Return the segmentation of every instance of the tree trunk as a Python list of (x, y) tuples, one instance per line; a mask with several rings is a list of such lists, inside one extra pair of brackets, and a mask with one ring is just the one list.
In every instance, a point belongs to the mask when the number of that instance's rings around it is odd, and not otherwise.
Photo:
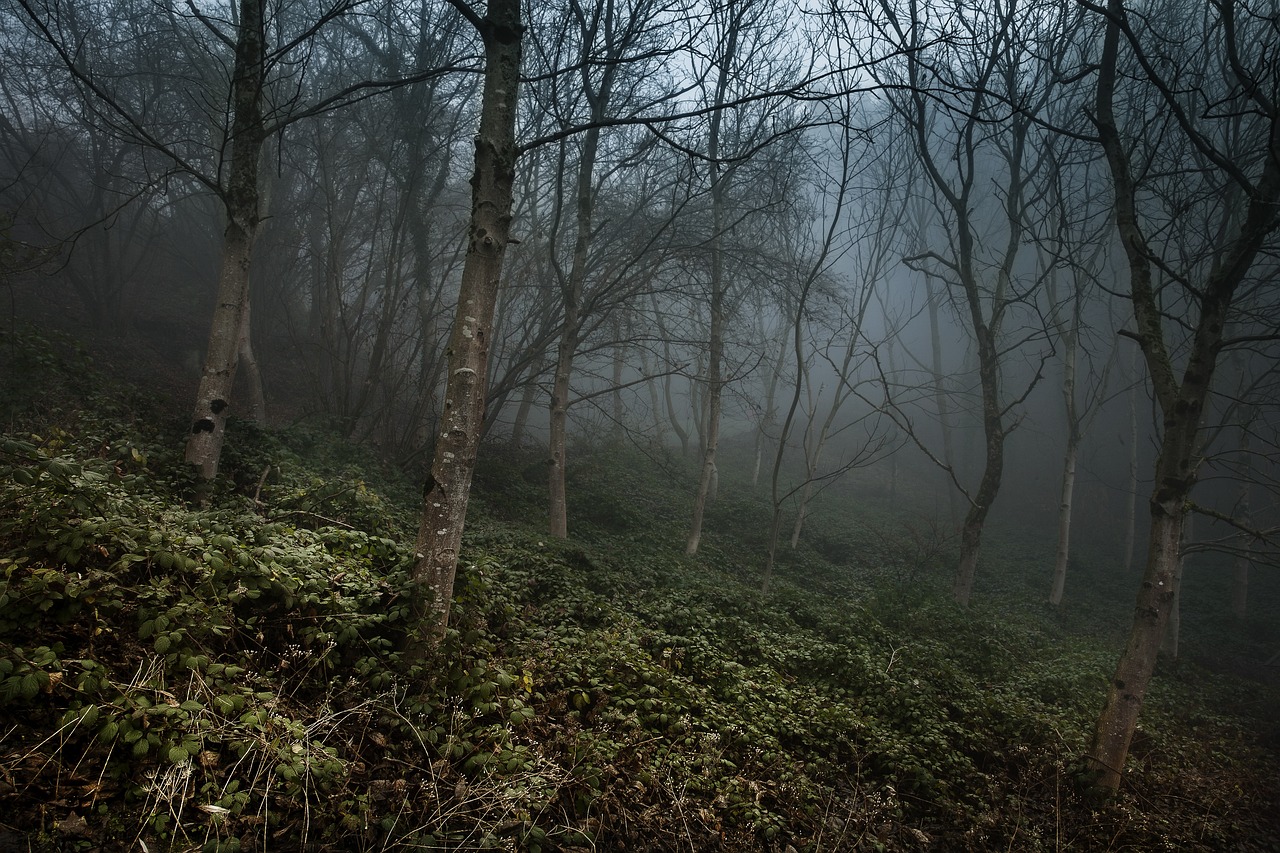
[(961, 529), (961, 552), (952, 590), (954, 600), (963, 607), (968, 607), (974, 584), (983, 528), (991, 506), (999, 491), (1003, 469), (1003, 447), (1006, 434), (1003, 427), (998, 388), (998, 357), (992, 336), (981, 320), (976, 305), (971, 311), (979, 346), (979, 367), (983, 400), (983, 421), (985, 437), (985, 464), (979, 487), (972, 500)]
[(476, 137), (471, 220), (454, 324), (447, 350), (447, 381), (431, 470), (424, 492), (424, 509), (416, 545), (413, 581), (432, 593), (423, 628), (426, 641), (438, 641), (447, 626), (473, 471), (484, 419), (491, 328), (511, 220), (512, 192), (516, 156), (515, 125), (523, 29), (520, 18), (520, 0), (491, 0), (483, 19), (458, 0), (454, 4), (477, 29), (484, 41), (486, 63), (479, 131)]
[(246, 304), (238, 345), (238, 352), (240, 372), (247, 387), (249, 402), (246, 418), (258, 424), (266, 425), (266, 404), (261, 372), (252, 344), (250, 307)]
[(1132, 572), (1136, 542), (1138, 475), (1138, 444), (1139, 434), (1137, 414), (1136, 357), (1137, 353), (1135, 349), (1132, 381), (1136, 383), (1129, 391), (1129, 434), (1128, 485), (1124, 518), (1125, 526), (1123, 553), (1122, 577), (1129, 577)]
[(567, 537), (566, 454), (568, 397), (573, 358), (577, 345), (576, 331), (578, 321), (576, 305), (565, 304), (566, 312), (557, 349), (557, 358), (549, 410), (549, 535), (560, 538)]
[(1136, 603), (1134, 621), (1126, 646), (1111, 681), (1104, 707), (1096, 726), (1088, 761), (1096, 775), (1094, 782), (1100, 788), (1114, 790), (1118, 787), (1139, 713), (1156, 661), (1165, 630), (1168, 613), (1174, 597), (1174, 577), (1178, 560), (1183, 518), (1180, 505), (1169, 507), (1158, 505), (1153, 497), (1151, 527), (1146, 568)]
[(1181, 546), (1173, 578), (1173, 596), (1170, 603), (1167, 624), (1159, 653), (1175, 664), (1179, 657), (1180, 633), (1180, 615), (1181, 585), (1188, 558), (1186, 550), (1193, 535), (1193, 516), (1186, 515), (1184, 519), (1181, 535)]
[(948, 395), (945, 390), (942, 365), (943, 361), (938, 301), (941, 297), (941, 291), (936, 291), (931, 277), (926, 275), (925, 279), (931, 346), (931, 383), (943, 444), (943, 461), (951, 473), (944, 473), (941, 484), (948, 497), (949, 520), (953, 528), (959, 526), (961, 517), (959, 506), (959, 496), (951, 477), (958, 473), (955, 469), (956, 463)]
[(623, 379), (626, 361), (627, 342), (623, 336), (626, 330), (622, 320), (615, 318), (614, 325), (615, 342), (613, 347), (612, 366), (612, 378), (613, 388), (611, 396), (613, 422), (610, 431), (610, 441), (615, 446), (621, 446), (624, 437), (625, 407), (622, 391)]
[[(579, 341), (582, 300), (585, 286), (595, 200), (593, 178), (600, 132), (597, 126), (585, 132), (578, 168), (576, 194), (576, 232), (573, 255), (567, 281), (561, 280), (563, 316), (549, 409), (549, 535), (560, 538), (567, 538), (566, 452), (567, 438), (567, 415), (573, 363)], [(603, 100), (589, 96), (594, 105), (593, 118), (599, 118), (603, 107)]]
[(681, 459), (687, 459), (690, 454), (690, 437), (688, 431), (682, 423), (675, 406), (672, 385), (672, 377), (669, 373), (663, 379), (663, 389), (665, 406), (669, 422), (680, 443)]
[(212, 480), (217, 474), (239, 357), (242, 331), (248, 319), (251, 254), (259, 222), (258, 174), (263, 132), (262, 100), (265, 47), (263, 0), (241, 0), (232, 88), (234, 116), (232, 126), (230, 176), (222, 198), (227, 212), (216, 303), (192, 423), (185, 451), (185, 461), (195, 467), (203, 480)]
[(651, 370), (646, 349), (640, 348), (639, 353), (640, 366), (643, 374), (646, 378), (645, 383), (648, 389), (650, 413), (653, 421), (654, 431), (654, 440), (659, 447), (665, 447), (665, 428), (659, 396), (658, 385)]
[(1074, 428), (1069, 426), (1069, 433), (1063, 464), (1060, 501), (1058, 516), (1058, 534), (1052, 585), (1049, 601), (1050, 605), (1056, 608), (1061, 606), (1064, 594), (1069, 560), (1074, 487), (1076, 476), (1079, 439)]
[(528, 381), (523, 388), (520, 402), (513, 422), (510, 443), (512, 447), (517, 449), (522, 446), (530, 412), (532, 408), (538, 387), (537, 378), (543, 370), (543, 362), (541, 357), (536, 364)]
[(688, 459), (690, 448), (690, 436), (683, 424), (675, 406), (673, 390), (673, 371), (674, 367), (671, 350), (671, 338), (661, 318), (661, 314), (655, 298), (653, 303), (655, 323), (663, 343), (663, 361), (665, 368), (662, 383), (663, 399), (667, 418), (680, 443), (682, 459)]
[(706, 424), (702, 447), (703, 451), (702, 471), (695, 497), (691, 527), (686, 546), (686, 553), (691, 555), (697, 552), (701, 539), (706, 505), (715, 499), (718, 486), (717, 454), (724, 382), (722, 378), (726, 316), (726, 291), (728, 282), (724, 273), (724, 252), (723, 248), (729, 175), (723, 172), (720, 161), (721, 145), (722, 110), (736, 57), (740, 20), (734, 19), (728, 24), (727, 41), (721, 55), (707, 142), (708, 172), (711, 198), (710, 291), (707, 380), (705, 385), (706, 409)]
[[(765, 401), (756, 432), (754, 446), (754, 464), (752, 478), (752, 486), (757, 487), (761, 465), (765, 440), (776, 419), (776, 391), (782, 372), (789, 341), (787, 335), (782, 335), (777, 360), (770, 365), (770, 376), (766, 389)], [(762, 323), (761, 328), (761, 337), (764, 337)]]
[(1198, 317), (1188, 326), (1190, 341), (1180, 378), (1165, 340), (1163, 304), (1152, 282), (1153, 252), (1142, 231), (1138, 214), (1138, 185), (1130, 168), (1128, 144), (1120, 135), (1114, 111), (1121, 23), (1127, 17), (1122, 0), (1108, 0), (1105, 32), (1097, 79), (1096, 124), (1112, 178), (1117, 231), (1128, 259), (1135, 329), (1164, 419), (1150, 505), (1152, 520), (1147, 561), (1128, 642), (1120, 659), (1095, 731), (1087, 762), (1094, 775), (1093, 784), (1104, 792), (1117, 790), (1140, 708), (1148, 686), (1173, 600), (1183, 522), (1200, 463), (1199, 429), (1236, 290), (1254, 263), (1274, 223), (1276, 203), (1280, 198), (1280, 159), (1274, 155), (1280, 143), (1280, 124), (1270, 115), (1271, 155), (1264, 159), (1258, 180), (1249, 188), (1247, 210), (1236, 233), (1224, 238), (1222, 248), (1205, 280), (1195, 290)]
[(716, 455), (718, 446), (722, 397), (721, 365), (723, 353), (723, 330), (724, 322), (723, 297), (718, 248), (713, 246), (711, 315), (708, 365), (706, 391), (708, 408), (701, 475), (695, 498), (691, 528), (686, 545), (686, 554), (695, 554), (700, 544), (706, 506), (712, 497), (713, 485), (716, 479)]
[(1231, 589), (1231, 608), (1233, 616), (1238, 622), (1243, 623), (1248, 615), (1248, 599), (1250, 568), (1252, 561), (1248, 553), (1251, 546), (1251, 538), (1246, 534), (1242, 533), (1238, 536), (1240, 552), (1235, 555), (1233, 562), (1233, 569)]

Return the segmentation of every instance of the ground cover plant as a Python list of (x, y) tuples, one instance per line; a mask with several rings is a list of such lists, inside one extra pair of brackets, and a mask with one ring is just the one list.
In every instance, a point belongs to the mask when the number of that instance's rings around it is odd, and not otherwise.
[(758, 592), (766, 501), (730, 479), (709, 516), (701, 555), (682, 555), (691, 470), (658, 448), (595, 449), (571, 470), (570, 540), (544, 538), (539, 454), (490, 448), (477, 475), (477, 517), (467, 537), (454, 621), (441, 649), (421, 661), (403, 656), (415, 602), (407, 578), (416, 508), (413, 483), (313, 424), (272, 431), (234, 422), (219, 489), (197, 502), (165, 405), (95, 374), (74, 348), (31, 335), (3, 340), (6, 372), (0, 452), (0, 842), (21, 850), (290, 850), (1275, 850), (1279, 845), (1277, 690), (1263, 681), (1184, 663), (1157, 678), (1122, 793), (1109, 803), (1085, 803), (1078, 793), (1079, 762), (1115, 656), (1113, 609), (1099, 569), (1096, 594), (1063, 619), (1036, 605), (1031, 565), (1049, 558), (1011, 531), (993, 539), (989, 595), (967, 612), (949, 603), (945, 588), (952, 552), (910, 517), (833, 490), (812, 521), (822, 532), (783, 559), (770, 595)]

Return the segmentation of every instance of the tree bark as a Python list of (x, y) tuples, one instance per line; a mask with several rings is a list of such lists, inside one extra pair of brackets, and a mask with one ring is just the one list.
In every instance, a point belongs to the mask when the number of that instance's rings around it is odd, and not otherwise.
[(241, 0), (232, 86), (233, 120), (231, 138), (230, 178), (222, 196), (227, 215), (214, 313), (184, 460), (195, 467), (203, 480), (212, 480), (217, 474), (240, 352), (242, 330), (248, 318), (251, 255), (259, 221), (258, 173), (263, 139), (262, 95), (265, 71), (265, 39), (262, 0)]
[(1058, 530), (1052, 586), (1049, 601), (1050, 605), (1056, 608), (1060, 607), (1064, 596), (1069, 560), (1074, 488), (1076, 478), (1079, 437), (1072, 426), (1067, 441), (1067, 445), (1064, 456), (1058, 517)]
[[(721, 372), (723, 355), (724, 315), (724, 301), (721, 253), (718, 236), (713, 238), (712, 255), (712, 284), (708, 366), (706, 378), (707, 416), (701, 474), (695, 497), (691, 529), (686, 544), (686, 554), (696, 554), (700, 544), (706, 507), (713, 493), (713, 485), (716, 479), (716, 456), (718, 447), (722, 400), (722, 385)], [(716, 214), (717, 228), (722, 218)]]
[(1193, 516), (1185, 515), (1183, 525), (1179, 553), (1173, 576), (1172, 588), (1173, 594), (1170, 602), (1167, 622), (1159, 653), (1170, 661), (1176, 663), (1179, 657), (1180, 637), (1180, 615), (1181, 585), (1188, 559), (1187, 548), (1193, 535)]
[(1064, 324), (1057, 315), (1058, 302), (1055, 271), (1051, 269), (1046, 284), (1051, 302), (1054, 306), (1057, 336), (1063, 348), (1063, 370), (1061, 391), (1063, 399), (1066, 436), (1061, 482), (1056, 552), (1049, 603), (1054, 608), (1060, 608), (1064, 595), (1069, 563), (1074, 490), (1079, 447), (1082, 440), (1082, 419), (1076, 396), (1076, 384), (1080, 319), (1080, 294), (1077, 286), (1069, 299), (1071, 306), (1071, 319)]
[(991, 506), (997, 496), (1002, 478), (1004, 457), (1003, 449), (1006, 432), (1003, 426), (998, 383), (998, 357), (993, 336), (983, 322), (975, 298), (971, 298), (971, 312), (979, 348), (979, 370), (983, 401), (983, 422), (985, 438), (985, 463), (982, 476), (962, 525), (960, 557), (952, 589), (953, 599), (964, 608), (968, 606), (974, 585), (983, 529)]
[(511, 221), (512, 195), (516, 157), (515, 126), (523, 29), (520, 0), (491, 0), (483, 19), (460, 0), (450, 0), (476, 28), (484, 42), (486, 61), (479, 131), (476, 137), (471, 218), (455, 321), (448, 345), (446, 388), (431, 470), (424, 492), (424, 509), (417, 539), (413, 580), (431, 593), (422, 630), (427, 643), (438, 641), (447, 626), (472, 477), (484, 420), (491, 329)]
[(265, 395), (260, 367), (252, 344), (250, 306), (245, 305), (238, 347), (239, 366), (242, 377), (247, 386), (249, 401), (246, 417), (257, 424), (266, 425), (266, 406)]

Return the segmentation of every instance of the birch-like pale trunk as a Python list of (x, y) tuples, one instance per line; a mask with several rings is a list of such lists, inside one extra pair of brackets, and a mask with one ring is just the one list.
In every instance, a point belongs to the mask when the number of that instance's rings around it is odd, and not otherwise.
[(549, 535), (559, 538), (567, 537), (567, 497), (566, 486), (568, 406), (574, 359), (579, 343), (581, 306), (585, 284), (594, 208), (593, 178), (600, 131), (597, 126), (585, 132), (577, 179), (576, 220), (577, 231), (568, 279), (561, 285), (562, 319), (549, 410)]
[(223, 233), (223, 252), (218, 277), (218, 292), (199, 384), (185, 458), (206, 481), (216, 478), (218, 470), (241, 350), (241, 337), (247, 318), (251, 260), (259, 219), (259, 193), (256, 180), (262, 151), (262, 84), (265, 74), (266, 41), (262, 21), (262, 0), (241, 0), (236, 38), (236, 59), (232, 82), (232, 157), (228, 182), (223, 193), (223, 203), (227, 208), (227, 225)]
[(1057, 540), (1049, 603), (1053, 608), (1059, 608), (1063, 600), (1069, 563), (1074, 491), (1079, 447), (1082, 440), (1082, 417), (1076, 397), (1076, 384), (1080, 319), (1079, 304), (1080, 294), (1077, 286), (1069, 298), (1071, 318), (1064, 323), (1057, 312), (1061, 308), (1056, 285), (1056, 270), (1051, 270), (1045, 285), (1054, 308), (1054, 323), (1059, 341), (1063, 347), (1061, 392), (1063, 400), (1066, 431), (1057, 522)]
[(240, 0), (232, 88), (233, 113), (229, 178), (222, 196), (227, 213), (215, 307), (184, 458), (206, 482), (217, 475), (245, 327), (248, 320), (251, 255), (260, 219), (258, 178), (263, 136), (262, 98), (265, 70), (264, 0)]
[[(724, 287), (719, 236), (713, 238), (712, 257), (712, 281), (710, 331), (706, 379), (707, 415), (703, 444), (703, 458), (700, 478), (695, 497), (691, 529), (686, 544), (686, 554), (695, 554), (700, 544), (706, 507), (712, 498), (717, 477), (716, 460), (719, 438), (722, 401), (722, 379), (723, 341), (725, 320), (724, 311)], [(712, 203), (717, 212), (713, 217), (717, 230), (722, 226), (721, 204)]]
[(510, 230), (516, 150), (515, 127), (523, 30), (520, 0), (490, 0), (483, 19), (461, 0), (450, 1), (475, 26), (483, 40), (486, 58), (480, 122), (475, 141), (475, 162), (472, 180), (472, 209), (455, 319), (446, 354), (447, 374), (443, 405), (430, 474), (424, 490), (424, 509), (417, 538), (413, 580), (431, 594), (424, 610), (423, 638), (428, 645), (437, 642), (447, 627), (473, 472), (483, 427), (491, 333), (500, 279)]

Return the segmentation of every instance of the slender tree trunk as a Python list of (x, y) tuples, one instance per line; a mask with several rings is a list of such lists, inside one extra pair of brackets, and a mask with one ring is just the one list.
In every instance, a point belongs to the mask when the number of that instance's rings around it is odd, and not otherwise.
[[(936, 291), (931, 277), (925, 276), (927, 300), (927, 310), (930, 328), (931, 352), (931, 383), (943, 444), (943, 462), (954, 473), (956, 461), (948, 395), (945, 390), (939, 312), (940, 291)], [(942, 487), (947, 493), (949, 518), (953, 528), (958, 527), (961, 519), (959, 496), (949, 474), (943, 474)]]
[(573, 359), (577, 346), (576, 332), (578, 320), (576, 306), (565, 303), (565, 316), (557, 349), (557, 357), (549, 413), (549, 535), (561, 538), (567, 537), (566, 453), (568, 400)]
[(238, 346), (239, 369), (247, 388), (249, 403), (246, 415), (249, 420), (259, 424), (266, 424), (266, 403), (261, 371), (252, 345), (250, 307), (246, 304)]
[(1061, 606), (1064, 594), (1069, 561), (1074, 488), (1076, 478), (1079, 438), (1074, 427), (1070, 427), (1064, 456), (1058, 517), (1058, 530), (1052, 586), (1049, 601), (1050, 605), (1056, 608)]
[(998, 389), (998, 358), (992, 337), (981, 321), (976, 306), (973, 311), (976, 336), (979, 342), (979, 368), (983, 399), (983, 422), (985, 438), (985, 464), (981, 480), (962, 525), (960, 558), (952, 588), (953, 599), (964, 608), (968, 606), (974, 585), (983, 529), (991, 506), (999, 491), (1003, 469), (1003, 447), (1005, 438)]
[(662, 380), (662, 390), (666, 416), (680, 443), (682, 459), (688, 459), (690, 450), (690, 436), (683, 424), (675, 406), (673, 388), (673, 364), (671, 349), (671, 339), (667, 332), (655, 299), (653, 304), (655, 321), (663, 344), (663, 358), (666, 370)]
[(711, 314), (707, 384), (707, 418), (701, 476), (695, 498), (691, 529), (686, 545), (686, 554), (695, 554), (700, 544), (706, 507), (713, 495), (713, 485), (716, 480), (716, 457), (719, 438), (722, 398), (721, 364), (723, 355), (723, 332), (724, 320), (723, 297), (719, 252), (718, 248), (713, 248)]
[(1241, 551), (1234, 556), (1233, 563), (1233, 569), (1231, 591), (1231, 607), (1233, 616), (1237, 621), (1242, 623), (1246, 620), (1248, 613), (1248, 600), (1250, 569), (1252, 561), (1248, 553), (1251, 547), (1251, 539), (1247, 534), (1241, 533), (1238, 538)]
[(820, 448), (816, 453), (807, 472), (807, 479), (801, 490), (796, 516), (790, 536), (789, 547), (793, 550), (797, 549), (807, 515), (808, 506), (812, 496), (812, 487), (819, 460)]
[(543, 370), (543, 362), (540, 358), (534, 368), (532, 374), (522, 390), (522, 394), (513, 423), (510, 439), (511, 446), (517, 449), (522, 446), (530, 412), (532, 408), (538, 389), (536, 378)]
[(612, 358), (612, 378), (613, 388), (611, 396), (613, 422), (610, 431), (610, 441), (616, 446), (620, 446), (624, 437), (625, 408), (622, 392), (623, 379), (626, 363), (627, 341), (623, 338), (626, 331), (622, 318), (615, 318), (613, 326), (615, 339)]
[(651, 372), (646, 349), (640, 348), (640, 366), (643, 373), (647, 378), (644, 383), (647, 387), (649, 398), (650, 413), (653, 421), (655, 440), (658, 446), (664, 447), (666, 442), (664, 419), (662, 415), (662, 409), (659, 397), (658, 384)]
[(739, 22), (735, 19), (729, 26), (725, 48), (719, 62), (719, 71), (714, 100), (715, 110), (712, 114), (708, 135), (708, 165), (711, 196), (710, 291), (709, 345), (705, 392), (707, 405), (701, 477), (695, 496), (691, 528), (686, 544), (686, 554), (695, 554), (699, 548), (707, 503), (715, 500), (718, 489), (717, 454), (724, 382), (722, 378), (726, 316), (726, 291), (728, 284), (724, 271), (724, 252), (723, 248), (729, 175), (723, 172), (720, 164), (722, 115), (731, 70), (736, 59)]
[(186, 462), (196, 467), (202, 479), (212, 480), (217, 474), (235, 377), (238, 368), (242, 330), (246, 324), (249, 301), (251, 254), (259, 222), (258, 174), (263, 132), (262, 100), (265, 47), (263, 0), (241, 0), (232, 86), (234, 115), (232, 127), (230, 177), (223, 196), (227, 214), (216, 303), (185, 456)]
[(580, 311), (585, 284), (594, 208), (593, 176), (600, 130), (593, 128), (585, 133), (577, 179), (576, 218), (576, 236), (568, 280), (561, 283), (563, 313), (549, 413), (549, 535), (560, 538), (567, 538), (566, 452), (567, 440), (567, 419), (573, 363), (579, 342)]
[(510, 227), (516, 150), (515, 127), (522, 35), (520, 0), (490, 0), (483, 20), (460, 0), (454, 4), (478, 30), (485, 44), (486, 63), (479, 131), (476, 137), (471, 219), (456, 316), (447, 351), (447, 382), (432, 466), (424, 492), (424, 511), (417, 539), (413, 580), (432, 594), (423, 628), (428, 644), (438, 640), (447, 626), (473, 471), (484, 419), (491, 328)]
[(668, 374), (663, 380), (664, 399), (668, 420), (680, 443), (681, 459), (687, 459), (690, 454), (690, 437), (688, 431), (683, 425), (675, 406), (672, 385), (672, 377)]
[(1139, 459), (1138, 446), (1139, 434), (1137, 412), (1136, 361), (1137, 353), (1135, 348), (1134, 355), (1134, 365), (1131, 373), (1135, 384), (1129, 391), (1129, 434), (1128, 487), (1126, 497), (1122, 576), (1128, 578), (1132, 572), (1136, 542), (1137, 512), (1137, 497), (1139, 482)]
[(752, 486), (757, 487), (762, 460), (764, 443), (769, 431), (776, 419), (776, 389), (782, 373), (782, 367), (788, 346), (788, 337), (783, 335), (777, 359), (770, 367), (770, 378), (766, 388), (766, 394), (763, 410), (760, 414), (760, 420), (756, 431), (754, 453), (754, 464), (752, 478)]

